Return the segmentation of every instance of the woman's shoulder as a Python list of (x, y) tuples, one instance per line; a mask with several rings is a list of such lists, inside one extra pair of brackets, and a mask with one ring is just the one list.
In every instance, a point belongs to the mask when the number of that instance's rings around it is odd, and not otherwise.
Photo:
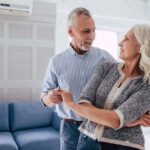
[(97, 68), (102, 68), (107, 69), (105, 68), (109, 69), (113, 69), (118, 68), (119, 63), (115, 62), (102, 62), (104, 63), (99, 63), (97, 66)]
[(149, 93), (150, 89), (150, 85), (149, 81), (144, 82), (142, 78), (143, 87), (141, 88), (146, 91), (148, 91), (149, 95), (150, 93), (150, 91)]
[(104, 74), (102, 75), (105, 75), (111, 72), (111, 73), (114, 72), (118, 72), (118, 64), (120, 63), (112, 62), (102, 62), (104, 63), (99, 63), (96, 67), (94, 73), (99, 73), (97, 74), (102, 73)]

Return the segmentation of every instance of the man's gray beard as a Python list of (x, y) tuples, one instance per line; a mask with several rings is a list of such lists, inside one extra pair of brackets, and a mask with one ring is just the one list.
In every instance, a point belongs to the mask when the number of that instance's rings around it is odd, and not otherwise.
[(90, 49), (83, 47), (85, 46), (81, 46), (80, 49), (80, 50), (84, 51), (88, 51), (92, 48), (88, 48)]

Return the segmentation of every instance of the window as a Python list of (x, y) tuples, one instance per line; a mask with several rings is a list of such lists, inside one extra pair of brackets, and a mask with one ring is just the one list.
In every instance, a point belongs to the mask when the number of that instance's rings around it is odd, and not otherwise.
[(118, 44), (118, 34), (116, 32), (108, 31), (96, 30), (95, 33), (96, 31), (96, 36), (95, 40), (93, 44), (93, 46), (98, 47), (107, 51), (117, 60), (119, 59)]

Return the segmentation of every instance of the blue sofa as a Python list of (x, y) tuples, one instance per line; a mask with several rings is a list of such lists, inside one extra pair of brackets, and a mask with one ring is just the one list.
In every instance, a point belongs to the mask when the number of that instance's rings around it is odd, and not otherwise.
[(59, 150), (60, 148), (59, 132), (60, 126), (60, 119), (57, 115), (52, 108), (50, 108), (42, 106), (41, 102), (39, 101), (28, 101), (24, 102), (16, 102), (8, 103), (0, 102), (0, 150)]

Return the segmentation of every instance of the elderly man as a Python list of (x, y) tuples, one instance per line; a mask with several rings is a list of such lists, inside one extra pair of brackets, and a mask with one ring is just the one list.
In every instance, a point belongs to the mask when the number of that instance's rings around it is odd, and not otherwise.
[[(43, 85), (43, 89), (41, 97), (44, 104), (51, 107), (55, 105), (56, 107), (56, 111), (59, 117), (61, 117), (61, 125), (60, 134), (61, 150), (76, 150), (78, 142), (78, 139), (80, 134), (78, 130), (79, 125), (82, 123), (83, 119), (79, 116), (66, 107), (62, 102), (62, 98), (55, 93), (58, 88), (63, 89), (75, 94), (73, 94), (73, 101), (78, 102), (82, 90), (89, 79), (95, 67), (98, 63), (102, 63), (106, 61), (114, 61), (113, 57), (105, 51), (98, 48), (92, 47), (92, 44), (95, 38), (95, 24), (93, 19), (90, 13), (87, 9), (83, 8), (76, 8), (69, 14), (68, 19), (68, 33), (72, 40), (68, 49), (61, 53), (51, 58), (48, 67), (46, 76)], [(91, 143), (89, 149), (92, 149), (94, 143)]]

